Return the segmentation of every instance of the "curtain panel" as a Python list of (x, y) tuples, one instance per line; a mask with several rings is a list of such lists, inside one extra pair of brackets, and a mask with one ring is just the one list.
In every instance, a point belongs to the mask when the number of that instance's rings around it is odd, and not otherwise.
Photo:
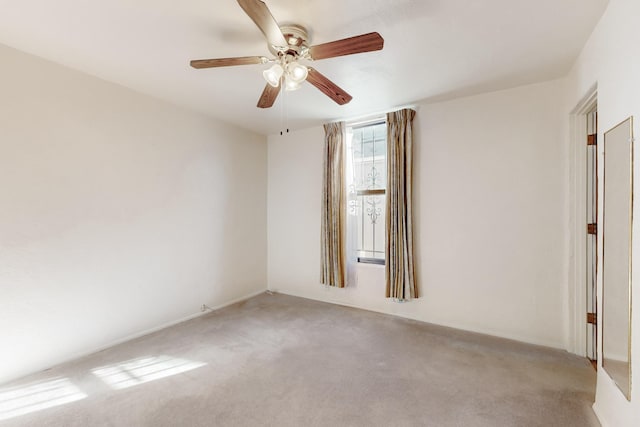
[(345, 237), (346, 215), (345, 162), (345, 126), (344, 122), (324, 124), (325, 135), (324, 148), (322, 201), (321, 240), (321, 283), (341, 288), (345, 286)]
[(413, 243), (412, 182), (413, 119), (416, 111), (409, 109), (405, 109), (387, 114), (387, 174), (386, 229), (387, 235), (385, 252), (386, 258), (385, 268), (386, 284), (386, 297), (401, 300), (406, 300), (419, 297), (415, 275)]

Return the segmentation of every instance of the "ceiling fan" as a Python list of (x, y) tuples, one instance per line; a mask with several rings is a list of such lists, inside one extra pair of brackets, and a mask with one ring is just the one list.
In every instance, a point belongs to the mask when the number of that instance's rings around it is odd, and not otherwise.
[(312, 61), (353, 54), (379, 50), (383, 49), (384, 39), (376, 32), (370, 33), (313, 46), (308, 46), (308, 34), (304, 27), (296, 25), (279, 26), (266, 5), (262, 0), (237, 0), (241, 7), (259, 28), (267, 39), (269, 49), (275, 58), (255, 56), (194, 60), (190, 61), (190, 65), (197, 69), (254, 64), (273, 64), (270, 68), (264, 71), (263, 75), (267, 83), (257, 105), (261, 108), (270, 108), (274, 103), (283, 85), (285, 90), (296, 90), (306, 80), (337, 103), (343, 105), (351, 101), (353, 97), (315, 69), (301, 64), (300, 60)]

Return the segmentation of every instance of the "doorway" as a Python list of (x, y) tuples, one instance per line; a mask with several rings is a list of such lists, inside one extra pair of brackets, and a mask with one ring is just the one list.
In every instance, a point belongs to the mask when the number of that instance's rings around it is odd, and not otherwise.
[(597, 344), (598, 340), (597, 331), (597, 272), (598, 256), (597, 249), (598, 215), (597, 209), (598, 203), (598, 177), (597, 126), (597, 104), (586, 114), (586, 141), (587, 146), (585, 171), (586, 175), (586, 205), (585, 209), (587, 226), (585, 231), (587, 235), (586, 240), (585, 262), (586, 310), (586, 356), (597, 369)]
[(569, 332), (566, 350), (590, 359), (595, 368), (598, 357), (597, 295), (599, 254), (597, 230), (598, 210), (598, 140), (597, 85), (594, 85), (571, 112), (570, 119), (569, 172), (569, 226), (568, 230), (569, 260), (568, 280), (569, 316)]

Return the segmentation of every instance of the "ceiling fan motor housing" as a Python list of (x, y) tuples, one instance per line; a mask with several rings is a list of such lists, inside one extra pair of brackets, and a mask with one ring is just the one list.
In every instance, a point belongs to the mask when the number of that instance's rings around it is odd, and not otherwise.
[(308, 57), (309, 46), (308, 45), (308, 34), (307, 29), (299, 25), (288, 25), (280, 27), (283, 35), (288, 44), (286, 47), (280, 47), (269, 44), (269, 51), (276, 57), (289, 55), (295, 58), (302, 57)]

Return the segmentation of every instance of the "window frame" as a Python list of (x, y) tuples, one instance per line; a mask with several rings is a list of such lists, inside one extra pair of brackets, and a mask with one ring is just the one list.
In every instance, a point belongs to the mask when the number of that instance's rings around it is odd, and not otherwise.
[[(386, 116), (380, 116), (367, 120), (349, 123), (348, 121), (345, 127), (352, 132), (359, 129), (375, 126), (383, 124), (388, 126)], [(382, 266), (386, 265), (386, 252), (383, 258), (368, 257), (362, 256), (357, 256), (356, 259), (358, 264), (380, 265)], [(385, 188), (356, 190), (356, 196), (365, 196), (386, 195), (386, 182), (385, 184)], [(387, 158), (387, 138), (385, 135), (385, 163)], [(386, 222), (383, 228), (386, 234)]]

